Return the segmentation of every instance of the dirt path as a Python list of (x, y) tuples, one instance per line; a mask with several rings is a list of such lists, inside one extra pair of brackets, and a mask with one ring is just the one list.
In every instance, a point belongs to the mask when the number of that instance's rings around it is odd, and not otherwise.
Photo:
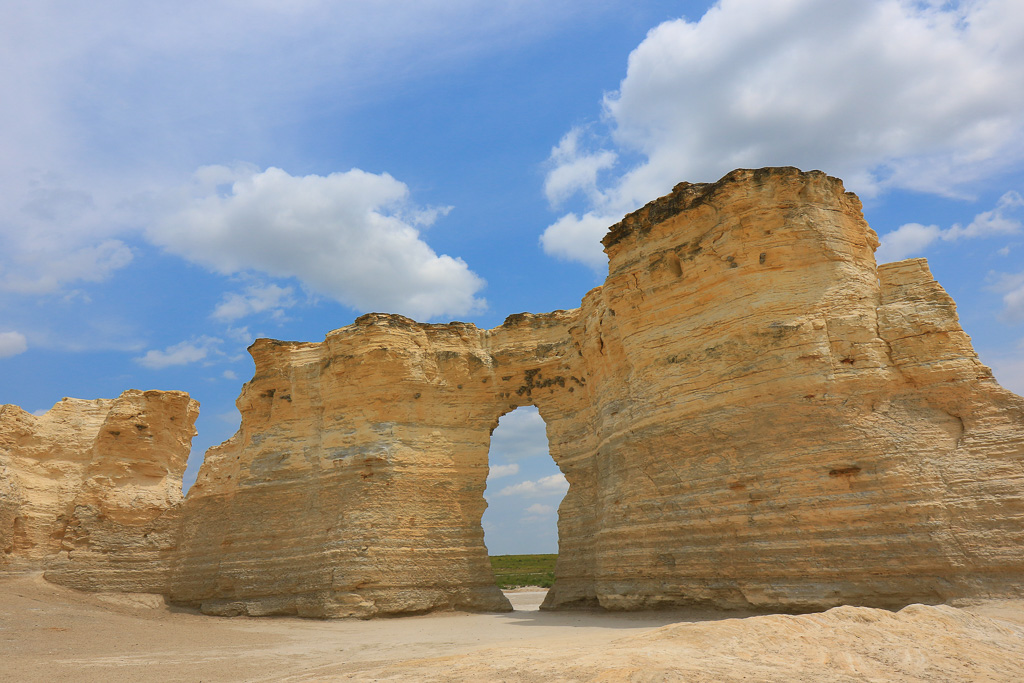
[(481, 647), (558, 642), (607, 643), (628, 633), (653, 629), (679, 620), (680, 613), (639, 614), (612, 614), (581, 612), (554, 613), (537, 611), (546, 591), (539, 589), (520, 589), (508, 593), (517, 611), (506, 614), (444, 613), (395, 619), (322, 621), (293, 618), (217, 618), (168, 607), (157, 597), (88, 594), (56, 586), (36, 577), (0, 579), (0, 681), (255, 681), (312, 680), (318, 676), (356, 671), (368, 666), (471, 652)]

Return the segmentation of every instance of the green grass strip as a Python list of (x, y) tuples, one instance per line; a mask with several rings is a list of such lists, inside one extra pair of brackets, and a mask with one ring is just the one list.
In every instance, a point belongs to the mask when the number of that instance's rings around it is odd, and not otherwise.
[(533, 555), (503, 555), (489, 556), (496, 583), (499, 588), (506, 589), (526, 586), (551, 587), (555, 580), (554, 571), (557, 554), (537, 554)]

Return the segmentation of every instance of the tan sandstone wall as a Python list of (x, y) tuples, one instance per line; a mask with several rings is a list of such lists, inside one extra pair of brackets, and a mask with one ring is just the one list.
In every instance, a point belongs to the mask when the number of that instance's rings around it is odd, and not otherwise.
[(968, 595), (1016, 593), (1024, 560), (1024, 430), (1021, 399), (997, 387), (958, 325), (954, 306), (918, 259), (875, 269), (876, 236), (862, 219), (859, 201), (835, 178), (786, 168), (733, 172), (716, 184), (684, 185), (613, 226), (604, 242), (610, 261), (607, 283), (587, 294), (578, 310), (515, 315), (493, 331), (462, 323), (428, 326), (397, 316), (369, 314), (315, 344), (258, 341), (251, 349), (257, 370), (238, 402), (244, 420), (239, 434), (211, 452), (185, 507), (185, 525), (171, 598), (220, 614), (376, 615), (442, 608), (509, 609), (492, 583), (480, 529), (490, 433), (503, 413), (522, 405), (535, 404), (546, 422), (552, 455), (571, 485), (559, 511), (560, 555), (547, 607), (596, 603), (614, 610), (685, 604), (807, 609), (844, 603), (888, 606)]
[[(601, 353), (585, 353), (599, 417), (596, 460), (599, 516), (594, 527), (593, 593), (603, 607), (622, 609), (691, 603), (797, 609), (846, 604), (886, 606), (942, 601), (956, 596), (1019, 592), (1024, 566), (1024, 428), (1022, 399), (1001, 389), (979, 362), (956, 319), (955, 308), (920, 259), (875, 269), (873, 251), (878, 241), (861, 216), (859, 201), (833, 177), (788, 169), (734, 172), (715, 185), (683, 185), (614, 226), (605, 240), (611, 271), (604, 287), (583, 301), (584, 339), (598, 339)], [(574, 584), (570, 595), (557, 583), (546, 604), (555, 607), (584, 593)]]
[(82, 589), (165, 593), (170, 554), (176, 549), (178, 523), (172, 517), (182, 498), (181, 486), (199, 405), (183, 392), (126, 390), (118, 399), (79, 400), (65, 398), (40, 417), (8, 404), (0, 408), (0, 571), (46, 571), (47, 579)]
[[(184, 506), (185, 525), (171, 598), (216, 614), (295, 613), (310, 616), (366, 616), (444, 608), (507, 610), (511, 606), (494, 584), (480, 528), (490, 435), (502, 413), (534, 401), (537, 394), (573, 396), (574, 382), (562, 369), (569, 345), (564, 328), (574, 315), (559, 311), (545, 316), (518, 316), (497, 331), (482, 331), (469, 324), (426, 325), (398, 316), (372, 314), (328, 335), (322, 345), (259, 341), (250, 349), (257, 365), (255, 377), (245, 386), (237, 404), (244, 418), (238, 435), (211, 451)], [(578, 409), (579, 400), (563, 400), (544, 409), (549, 421)]]
[(195, 411), (184, 394), (125, 393), (120, 409), (103, 402), (65, 402), (40, 419), (6, 406), (0, 420), (0, 530), (6, 567), (48, 567), (52, 579), (91, 589), (152, 590), (211, 614), (295, 614), (318, 617), (406, 614), (435, 609), (508, 610), (510, 605), (493, 584), (481, 528), (490, 435), (501, 415), (521, 405), (536, 405), (546, 423), (551, 454), (571, 485), (559, 509), (560, 553), (547, 608), (587, 605), (631, 609), (693, 604), (803, 610), (846, 604), (888, 607), (966, 597), (1020, 595), (1024, 586), (1024, 400), (998, 387), (960, 327), (954, 305), (919, 258), (875, 268), (876, 235), (864, 221), (859, 200), (824, 173), (781, 168), (734, 171), (715, 184), (682, 184), (612, 227), (605, 240), (609, 277), (572, 311), (514, 315), (492, 331), (464, 323), (422, 324), (397, 315), (368, 314), (314, 344), (260, 339), (250, 348), (257, 369), (237, 400), (243, 419), (237, 435), (209, 451), (196, 483), (182, 503), (178, 489)]

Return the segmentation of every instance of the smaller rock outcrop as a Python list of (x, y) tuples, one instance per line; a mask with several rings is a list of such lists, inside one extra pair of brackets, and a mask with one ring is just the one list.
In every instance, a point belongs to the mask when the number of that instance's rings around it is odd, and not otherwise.
[(10, 404), (0, 407), (0, 571), (45, 571), (48, 579), (71, 587), (138, 592), (164, 592), (170, 554), (176, 545), (177, 525), (172, 519), (182, 498), (181, 482), (200, 405), (183, 392), (128, 390), (115, 399), (86, 400), (66, 398), (39, 417)]

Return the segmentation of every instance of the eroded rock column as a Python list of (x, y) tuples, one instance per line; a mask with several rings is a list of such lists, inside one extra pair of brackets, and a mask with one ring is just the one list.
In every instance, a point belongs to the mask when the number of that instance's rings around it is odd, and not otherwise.
[(179, 523), (175, 516), (182, 497), (181, 479), (187, 460), (199, 407), (185, 392), (127, 390), (118, 399), (64, 399), (42, 416), (31, 415), (13, 405), (0, 407), (0, 568), (12, 571), (45, 571), (47, 579), (76, 588), (91, 590), (166, 593), (172, 553), (176, 552)]

